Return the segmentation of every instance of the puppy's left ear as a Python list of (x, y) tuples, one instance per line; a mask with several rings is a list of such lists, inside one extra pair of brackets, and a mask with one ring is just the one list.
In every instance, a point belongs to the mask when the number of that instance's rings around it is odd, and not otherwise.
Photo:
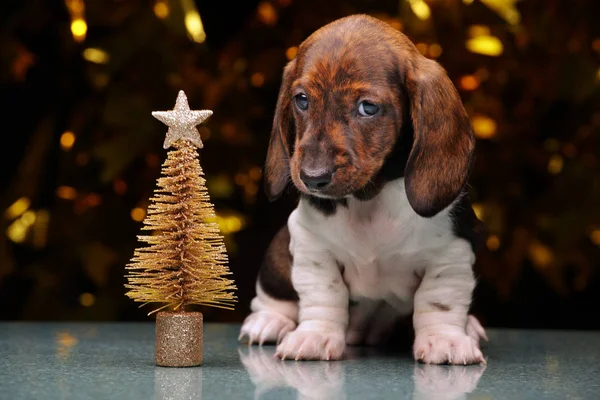
[(475, 141), (470, 121), (455, 87), (441, 66), (435, 62), (418, 54), (415, 64), (407, 71), (406, 86), (410, 102), (411, 117), (414, 131), (414, 141), (405, 170), (405, 184), (408, 200), (415, 212), (424, 217), (432, 217), (452, 203), (464, 189), (469, 176), (474, 153)]
[(291, 85), (294, 78), (296, 66), (296, 60), (294, 59), (287, 64), (284, 70), (274, 117), (265, 166), (265, 188), (268, 198), (272, 201), (279, 197), (289, 182), (290, 176), (290, 161), (295, 134), (291, 106)]

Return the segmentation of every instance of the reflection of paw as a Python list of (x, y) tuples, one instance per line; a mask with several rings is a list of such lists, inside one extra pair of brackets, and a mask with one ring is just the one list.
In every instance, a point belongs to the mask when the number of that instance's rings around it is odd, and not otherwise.
[(485, 363), (484, 358), (479, 348), (479, 343), (470, 336), (458, 333), (439, 333), (428, 331), (417, 333), (414, 344), (414, 354), (415, 360), (430, 364), (442, 364), (446, 363), (453, 364), (468, 364)]
[(462, 366), (449, 366), (429, 365), (415, 364), (413, 376), (415, 387), (413, 399), (428, 399), (445, 400), (466, 398), (465, 394), (470, 393), (475, 389), (486, 368), (486, 365)]
[(486, 334), (485, 330), (475, 316), (469, 315), (467, 320), (466, 329), (466, 333), (479, 343), (480, 338), (488, 342), (488, 338)]
[(296, 325), (294, 321), (283, 315), (272, 312), (263, 311), (251, 313), (245, 320), (242, 326), (238, 341), (244, 338), (248, 338), (248, 344), (258, 343), (258, 344), (279, 342), (285, 334), (293, 330)]
[(276, 356), (282, 359), (309, 360), (338, 360), (342, 358), (345, 346), (345, 342), (343, 329), (303, 330), (301, 324), (300, 327), (294, 331), (287, 334), (278, 346), (276, 352)]
[(251, 380), (255, 386), (255, 398), (259, 398), (264, 393), (278, 387), (286, 387), (285, 380), (282, 369), (279, 362), (273, 358), (273, 351), (265, 351), (263, 347), (257, 348), (249, 347), (246, 355), (240, 348), (238, 351), (242, 363), (247, 370)]
[(344, 372), (342, 363), (285, 363), (273, 358), (273, 352), (264, 348), (255, 348), (249, 347), (246, 355), (242, 350), (238, 350), (243, 364), (246, 368), (255, 387), (255, 400), (271, 390), (280, 387), (290, 387), (298, 390), (299, 398), (316, 399), (341, 399), (344, 380)]

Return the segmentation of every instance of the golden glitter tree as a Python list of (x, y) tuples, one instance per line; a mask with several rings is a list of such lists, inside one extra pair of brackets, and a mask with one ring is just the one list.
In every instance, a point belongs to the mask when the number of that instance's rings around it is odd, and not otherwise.
[[(230, 274), (227, 265), (227, 254), (205, 183), (196, 148), (203, 148), (196, 126), (213, 114), (208, 110), (196, 111), (190, 110), (185, 94), (180, 90), (174, 110), (163, 112), (153, 112), (154, 116), (169, 126), (164, 145), (165, 149), (173, 146), (175, 150), (170, 151), (162, 167), (162, 175), (159, 179), (142, 230), (152, 231), (152, 235), (139, 235), (139, 240), (149, 245), (137, 249), (127, 269), (127, 296), (136, 301), (145, 303), (165, 303), (156, 312), (166, 308), (172, 309), (170, 313), (159, 312), (157, 320), (157, 364), (173, 366), (198, 365), (190, 360), (180, 360), (190, 348), (189, 344), (177, 343), (182, 352), (177, 352), (173, 343), (165, 345), (161, 327), (172, 327), (172, 322), (160, 325), (164, 317), (187, 317), (194, 314), (200, 319), (199, 329), (202, 330), (202, 315), (198, 313), (186, 313), (186, 306), (193, 304), (232, 309), (236, 298), (231, 291), (236, 289), (233, 281), (224, 277)], [(159, 352), (177, 353), (177, 364), (158, 362)], [(200, 345), (203, 338), (200, 331)]]

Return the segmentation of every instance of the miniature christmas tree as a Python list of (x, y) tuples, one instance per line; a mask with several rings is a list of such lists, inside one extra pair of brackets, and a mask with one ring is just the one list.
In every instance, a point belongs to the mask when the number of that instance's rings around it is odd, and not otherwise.
[(224, 277), (228, 274), (226, 249), (215, 218), (214, 208), (210, 202), (196, 148), (203, 148), (197, 126), (213, 114), (210, 110), (194, 111), (190, 110), (185, 93), (180, 91), (173, 111), (153, 112), (153, 116), (169, 126), (164, 148), (174, 147), (163, 164), (162, 171), (142, 229), (152, 231), (152, 235), (139, 235), (139, 240), (149, 245), (136, 249), (128, 268), (127, 296), (143, 305), (151, 303), (165, 303), (150, 313), (157, 312), (157, 338), (156, 361), (159, 366), (189, 366), (202, 364), (202, 314), (198, 312), (187, 312), (186, 307), (193, 304), (232, 309), (236, 298), (231, 291), (236, 289), (233, 281)]

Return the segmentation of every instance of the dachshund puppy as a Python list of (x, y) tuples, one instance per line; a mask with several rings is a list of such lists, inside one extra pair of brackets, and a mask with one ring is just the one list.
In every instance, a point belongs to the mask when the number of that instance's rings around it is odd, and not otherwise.
[(486, 334), (477, 320), (468, 314), (475, 282), (472, 267), (475, 260), (476, 220), (465, 190), (473, 158), (475, 142), (470, 120), (450, 79), (437, 63), (422, 56), (405, 35), (373, 17), (357, 15), (338, 20), (314, 32), (300, 47), (296, 58), (285, 67), (272, 129), (265, 170), (266, 191), (271, 199), (276, 199), (291, 181), (301, 194), (299, 204), (271, 244), (259, 274), (252, 311), (243, 324), (240, 339), (247, 336), (249, 343), (279, 342), (276, 353), (279, 358), (329, 360), (341, 359), (347, 344), (377, 344), (386, 339), (398, 318), (412, 314), (415, 333), (414, 358), (427, 363), (467, 364), (485, 362), (478, 343)]

